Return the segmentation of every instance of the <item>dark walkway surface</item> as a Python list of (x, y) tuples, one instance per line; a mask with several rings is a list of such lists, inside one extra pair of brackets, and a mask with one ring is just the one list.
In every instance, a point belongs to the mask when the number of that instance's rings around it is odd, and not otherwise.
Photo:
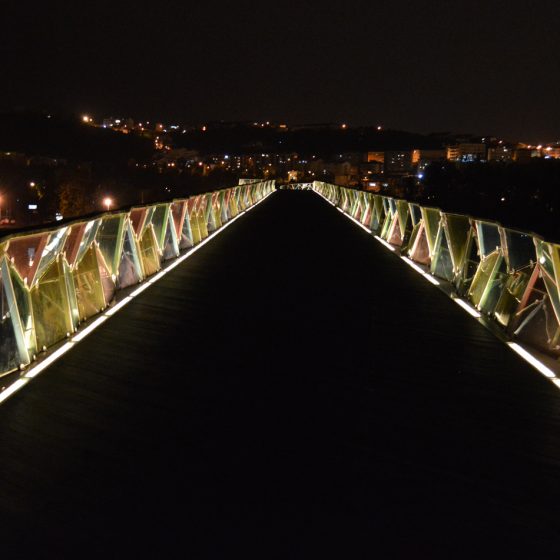
[(257, 554), (262, 558), (318, 558), (325, 550), (340, 558), (424, 558), (437, 551), (453, 558), (468, 550), (484, 558), (497, 548), (506, 557), (557, 557), (560, 502), (560, 393), (446, 297), (312, 192), (277, 192), (118, 313), (21, 392), (0, 407), (0, 535), (4, 553), (16, 544), (24, 557), (34, 548), (40, 556), (76, 558), (104, 548), (103, 557), (129, 557), (138, 552), (165, 559), (173, 551), (180, 557), (234, 558)]

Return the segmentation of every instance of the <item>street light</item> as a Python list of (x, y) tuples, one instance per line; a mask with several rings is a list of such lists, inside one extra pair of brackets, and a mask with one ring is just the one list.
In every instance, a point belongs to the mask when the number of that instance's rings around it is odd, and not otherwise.
[(103, 200), (103, 204), (106, 208), (107, 211), (109, 211), (113, 203), (113, 200), (109, 197), (105, 197)]

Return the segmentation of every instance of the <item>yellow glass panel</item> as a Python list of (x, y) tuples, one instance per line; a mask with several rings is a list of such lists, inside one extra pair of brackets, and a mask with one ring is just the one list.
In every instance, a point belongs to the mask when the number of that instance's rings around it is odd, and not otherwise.
[(63, 270), (61, 261), (57, 258), (45, 271), (35, 284), (31, 292), (31, 297), (36, 335), (38, 348), (48, 347), (65, 338), (73, 329)]
[(99, 269), (97, 259), (97, 253), (94, 245), (91, 245), (85, 252), (81, 260), (73, 271), (73, 276), (79, 315), (80, 319), (84, 320), (96, 314), (105, 307), (105, 302)]
[(155, 238), (154, 232), (152, 227), (147, 227), (140, 240), (140, 256), (145, 276), (149, 276), (160, 270), (160, 262), (156, 239)]

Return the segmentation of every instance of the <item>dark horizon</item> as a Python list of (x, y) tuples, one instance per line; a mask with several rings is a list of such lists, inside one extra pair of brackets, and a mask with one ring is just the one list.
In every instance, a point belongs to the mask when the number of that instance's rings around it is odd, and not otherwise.
[[(51, 115), (65, 121), (81, 121), (85, 115), (92, 117), (94, 125), (100, 125), (104, 119), (132, 118), (135, 123), (149, 123), (150, 126), (160, 122), (166, 125), (175, 125), (195, 127), (209, 126), (222, 124), (229, 125), (249, 126), (255, 123), (267, 123), (263, 120), (251, 119), (220, 119), (216, 120), (204, 119), (197, 121), (189, 121), (178, 118), (163, 119), (156, 114), (152, 116), (129, 114), (125, 112), (117, 112), (107, 113), (95, 110), (73, 111), (50, 107), (35, 107), (19, 105), (20, 106), (0, 107), (0, 116), (18, 116)], [(347, 121), (331, 121), (297, 122), (286, 119), (271, 120), (267, 119), (273, 127), (283, 124), (287, 125), (288, 129), (314, 127), (342, 125), (349, 130), (370, 129), (375, 129), (381, 125), (383, 132), (394, 132), (429, 137), (469, 137), (473, 138), (494, 137), (508, 142), (543, 143), (549, 143), (560, 142), (560, 130), (557, 136), (542, 140), (538, 139), (530, 142), (524, 137), (514, 138), (497, 134), (492, 130), (479, 131), (475, 130), (455, 130), (449, 129), (429, 130), (422, 132), (410, 128), (398, 128), (375, 123), (355, 123)]]
[(261, 5), (246, 1), (226, 8), (213, 1), (194, 6), (180, 4), (152, 5), (141, 10), (132, 3), (116, 5), (100, 2), (88, 6), (42, 5), (31, 11), (16, 2), (3, 8), (7, 24), (2, 41), (4, 85), (0, 93), (0, 110), (21, 107), (103, 115), (132, 115), (185, 122), (230, 121), (346, 122), (350, 125), (376, 125), (421, 133), (443, 130), (495, 135), (532, 142), (553, 141), (559, 139), (560, 117), (557, 101), (560, 79), (556, 54), (560, 41), (556, 28), (560, 6), (546, 0), (535, 7), (521, 1), (458, 2), (354, 2), (340, 6), (333, 3)]

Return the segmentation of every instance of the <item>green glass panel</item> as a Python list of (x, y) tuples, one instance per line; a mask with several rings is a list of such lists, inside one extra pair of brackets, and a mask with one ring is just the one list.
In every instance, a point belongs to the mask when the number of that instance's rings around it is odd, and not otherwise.
[(390, 232), (393, 221), (393, 217), (391, 213), (387, 213), (385, 216), (380, 235), (382, 238), (386, 240)]
[(477, 222), (477, 228), (479, 240), (479, 247), (482, 257), (485, 257), (495, 251), (496, 249), (501, 247), (501, 240), (498, 225), (496, 224), (485, 222)]
[(434, 252), (432, 256), (431, 267), (431, 272), (438, 277), (450, 281), (453, 279), (453, 268), (451, 256), (448, 245), (446, 236), (442, 227), (437, 236)]
[(20, 363), (17, 341), (11, 312), (1, 271), (0, 272), (0, 374), (5, 374), (18, 368)]
[(194, 238), (194, 234), (191, 225), (191, 219), (188, 213), (187, 213), (184, 220), (181, 235), (180, 248), (183, 249), (191, 247), (195, 244)]
[(97, 234), (97, 241), (105, 262), (110, 274), (116, 274), (118, 261), (120, 258), (120, 233), (124, 216), (110, 216), (102, 219)]
[(412, 248), (413, 248), (416, 242), (419, 233), (421, 229), (421, 225), (420, 223), (416, 223), (413, 228), (408, 241), (408, 246), (409, 248), (408, 251), (410, 257), (412, 253)]
[(490, 274), (480, 306), (480, 310), (488, 314), (493, 313), (496, 305), (503, 291), (504, 291), (507, 279), (507, 270), (504, 258), (500, 253)]
[(547, 276), (542, 276), (554, 311), (556, 316), (557, 320), (560, 321), (560, 297), (558, 293), (558, 289), (555, 282)]
[(501, 258), (499, 251), (493, 251), (495, 252), (489, 255), (481, 261), (470, 288), (469, 293), (469, 297), (474, 305), (478, 307), (480, 304), (488, 283), (490, 279), (498, 258)]
[(529, 274), (522, 272), (517, 272), (507, 277), (505, 287), (497, 303), (494, 314), (497, 321), (503, 326), (508, 327), (513, 320), (514, 315), (520, 303), (530, 278)]
[(370, 227), (370, 228), (374, 233), (378, 233), (382, 227), (384, 222), (384, 217), (385, 213), (384, 208), (383, 201), (382, 197), (375, 195), (374, 198), (374, 205)]
[(31, 354), (37, 351), (32, 311), (31, 304), (31, 297), (28, 289), (14, 268), (10, 266), (10, 275), (15, 298), (23, 332), (25, 346)]
[(401, 237), (404, 237), (406, 232), (408, 221), (409, 220), (408, 203), (403, 200), (396, 200), (396, 207), (401, 233)]
[(478, 251), (477, 241), (475, 236), (471, 234), (468, 237), (467, 248), (465, 254), (465, 261), (459, 273), (456, 278), (456, 287), (460, 295), (464, 295), (467, 294), (480, 264), (480, 257)]
[(439, 210), (432, 208), (422, 208), (422, 212), (428, 244), (431, 252), (434, 252), (437, 237), (440, 225), (441, 216)]
[(445, 230), (448, 237), (448, 241), (454, 267), (456, 272), (459, 272), (463, 266), (467, 249), (469, 234), (471, 228), (469, 218), (465, 216), (453, 214), (445, 214), (444, 217)]
[(416, 225), (420, 222), (422, 218), (422, 214), (420, 206), (417, 204), (410, 203), (409, 205), (409, 209), (412, 221), (414, 225)]
[(149, 276), (160, 270), (160, 264), (158, 251), (154, 233), (152, 228), (148, 227), (142, 236), (140, 242), (140, 255), (144, 271), (144, 276)]
[(519, 270), (525, 267), (530, 266), (537, 261), (535, 246), (532, 235), (505, 229), (506, 247), (506, 255), (509, 271)]
[(159, 205), (154, 208), (152, 217), (151, 222), (153, 226), (156, 239), (159, 247), (163, 250), (164, 244), (167, 225), (167, 219), (168, 205)]
[(391, 213), (391, 209), (390, 202), (388, 198), (383, 196), (384, 197), (381, 197), (385, 214)]

